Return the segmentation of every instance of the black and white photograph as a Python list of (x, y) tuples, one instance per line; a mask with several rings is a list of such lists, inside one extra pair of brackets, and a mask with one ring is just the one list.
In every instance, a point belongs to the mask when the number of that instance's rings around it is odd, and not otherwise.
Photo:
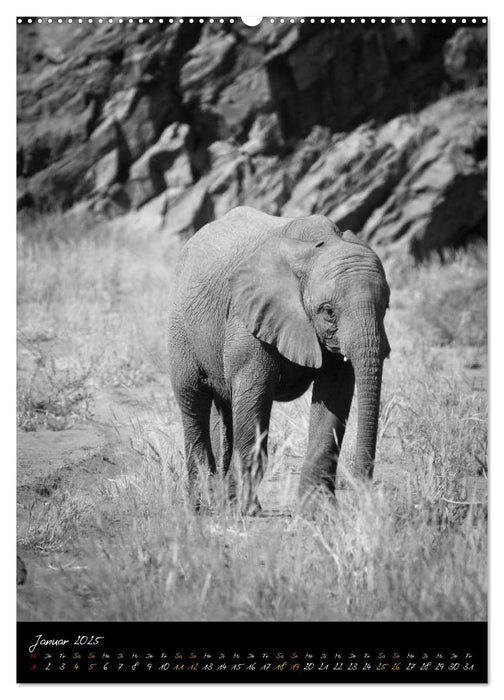
[[(17, 22), (17, 621), (37, 624), (23, 673), (39, 683), (46, 663), (85, 682), (91, 650), (97, 672), (120, 669), (91, 630), (100, 623), (170, 623), (186, 630), (189, 624), (259, 623), (274, 634), (284, 623), (351, 625), (433, 624), (442, 636), (442, 623), (476, 624), (486, 643), (488, 576), (487, 126), (487, 18), (477, 15), (460, 17), (18, 17)], [(438, 649), (435, 634), (429, 657), (407, 657), (408, 646), (356, 648), (358, 673), (396, 670), (406, 683), (408, 663), (417, 683), (437, 669), (439, 682), (481, 682), (487, 669), (459, 639)], [(304, 649), (291, 649), (286, 638), (285, 656), (241, 658), (232, 682), (254, 681), (254, 670), (282, 674), (283, 683), (310, 672)], [(172, 658), (137, 659), (143, 673), (179, 670), (187, 676), (217, 672), (218, 660), (186, 647)], [(351, 654), (338, 655), (337, 637), (316, 659), (315, 673), (352, 671)], [(70, 650), (43, 633), (43, 623), (86, 623)], [(85, 646), (76, 668), (74, 644)]]

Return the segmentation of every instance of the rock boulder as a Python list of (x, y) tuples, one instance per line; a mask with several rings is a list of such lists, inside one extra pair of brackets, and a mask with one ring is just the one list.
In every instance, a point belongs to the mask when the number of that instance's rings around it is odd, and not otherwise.
[(71, 24), (18, 24), (18, 208), (62, 209), (87, 201), (92, 211), (112, 217), (147, 208), (165, 232), (189, 235), (205, 223), (242, 203), (273, 213), (291, 217), (322, 213), (387, 252), (402, 250), (419, 258), (446, 245), (457, 245), (475, 232), (484, 232), (486, 223), (486, 28), (446, 24), (367, 24), (264, 22), (257, 28), (248, 28), (238, 20), (233, 23)]

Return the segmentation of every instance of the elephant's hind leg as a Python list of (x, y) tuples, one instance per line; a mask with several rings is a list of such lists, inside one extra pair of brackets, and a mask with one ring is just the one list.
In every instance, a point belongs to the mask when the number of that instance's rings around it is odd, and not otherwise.
[(211, 474), (216, 471), (215, 460), (211, 450), (210, 433), (210, 423), (211, 393), (202, 391), (191, 397), (189, 410), (182, 410), (182, 420), (184, 432), (185, 447), (187, 467), (191, 483), (201, 468), (206, 468)]
[(237, 500), (237, 491), (236, 480), (234, 470), (230, 470), (233, 448), (233, 426), (231, 406), (214, 395), (211, 412), (210, 421), (210, 430), (212, 449), (217, 469), (225, 480), (224, 486), (226, 490), (225, 500), (233, 503)]
[(210, 414), (212, 399), (212, 393), (209, 387), (205, 383), (205, 378), (189, 342), (180, 315), (174, 314), (169, 327), (169, 356), (171, 380), (174, 393), (181, 412), (184, 437), (186, 464), (188, 471), (190, 490), (195, 486), (200, 469), (207, 473), (214, 473), (216, 468), (210, 440)]
[(205, 492), (204, 483), (208, 476), (215, 473), (216, 467), (214, 456), (211, 449), (210, 432), (210, 414), (212, 398), (211, 392), (204, 387), (200, 388), (190, 388), (184, 387), (175, 392), (181, 409), (187, 472), (188, 470), (189, 490), (191, 498), (195, 500), (195, 505), (198, 511), (203, 500), (209, 500), (204, 498)]
[(211, 406), (210, 423), (211, 446), (217, 467), (225, 476), (228, 472), (231, 461), (233, 440), (232, 419), (231, 407), (217, 397), (215, 395)]

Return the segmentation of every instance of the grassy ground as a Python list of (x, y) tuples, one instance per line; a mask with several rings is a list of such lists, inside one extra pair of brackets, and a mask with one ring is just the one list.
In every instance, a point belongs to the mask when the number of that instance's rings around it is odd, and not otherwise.
[(443, 265), (436, 260), (419, 267), (389, 265), (392, 299), (387, 326), (393, 352), (385, 368), (375, 481), (368, 487), (353, 483), (351, 466), (355, 435), (354, 405), (341, 461), (337, 508), (326, 504), (310, 520), (296, 513), (294, 496), (307, 433), (309, 395), (291, 404), (275, 406), (270, 440), (271, 462), (259, 496), (269, 515), (265, 518), (241, 518), (220, 504), (213, 515), (194, 515), (186, 503), (180, 422), (167, 380), (164, 344), (166, 309), (179, 242), (158, 231), (135, 232), (121, 221), (100, 225), (56, 215), (20, 224), (18, 263), (18, 414), (19, 550), (29, 569), (26, 583), (19, 588), (19, 619), (188, 620), (486, 620), (487, 528), (486, 252), (482, 245), (455, 253)]

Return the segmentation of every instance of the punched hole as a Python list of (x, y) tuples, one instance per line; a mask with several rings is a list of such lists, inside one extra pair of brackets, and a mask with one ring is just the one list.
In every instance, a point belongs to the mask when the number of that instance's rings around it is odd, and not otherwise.
[(259, 25), (264, 17), (246, 16), (248, 17), (241, 17), (242, 22), (247, 26), (251, 27), (255, 27)]

